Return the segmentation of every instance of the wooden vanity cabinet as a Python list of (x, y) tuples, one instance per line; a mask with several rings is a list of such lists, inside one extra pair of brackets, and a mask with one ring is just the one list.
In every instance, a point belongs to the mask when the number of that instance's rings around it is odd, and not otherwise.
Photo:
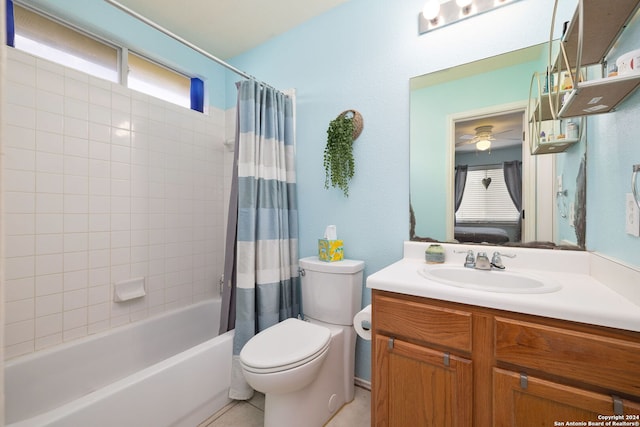
[(372, 426), (552, 426), (569, 421), (600, 422), (599, 415), (640, 415), (640, 333), (601, 327), (381, 291), (373, 290), (372, 397)]
[(443, 426), (460, 427), (472, 425), (472, 395), (473, 377), (470, 356), (472, 345), (471, 336), (472, 316), (469, 312), (426, 304), (418, 300), (376, 294), (373, 317), (375, 336), (373, 345), (374, 365), (376, 381), (372, 399), (374, 426)]

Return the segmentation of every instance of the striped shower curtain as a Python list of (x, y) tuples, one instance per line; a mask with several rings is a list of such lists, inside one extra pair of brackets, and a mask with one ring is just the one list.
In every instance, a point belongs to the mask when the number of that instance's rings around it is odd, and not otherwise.
[(274, 89), (266, 87), (255, 81), (249, 80), (238, 84), (236, 147), (237, 181), (237, 221), (235, 245), (235, 262), (231, 265), (234, 271), (228, 273), (225, 267), (225, 277), (234, 277), (235, 284), (228, 282), (225, 291), (234, 290), (235, 316), (229, 323), (235, 322), (230, 398), (244, 400), (251, 398), (253, 391), (245, 381), (240, 367), (239, 354), (245, 343), (258, 332), (287, 318), (297, 316), (300, 312), (298, 261), (298, 226), (294, 156), (293, 105), (291, 98)]

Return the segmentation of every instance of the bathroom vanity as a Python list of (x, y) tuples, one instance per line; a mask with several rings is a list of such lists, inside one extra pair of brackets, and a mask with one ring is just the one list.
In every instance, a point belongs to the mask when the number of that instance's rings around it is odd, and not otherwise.
[[(541, 292), (481, 290), (437, 282), (418, 272), (426, 266), (423, 256), (425, 244), (407, 242), (402, 260), (370, 276), (366, 284), (372, 291), (372, 426), (558, 426), (573, 422), (592, 422), (623, 421), (640, 424), (640, 307), (637, 300), (640, 289), (640, 272), (623, 266), (610, 266), (608, 260), (594, 259), (594, 253), (445, 245), (447, 265), (461, 266), (466, 256), (453, 250), (509, 251), (518, 257), (505, 260), (506, 270), (559, 283), (560, 289)], [(504, 271), (486, 271), (484, 275), (499, 275)]]

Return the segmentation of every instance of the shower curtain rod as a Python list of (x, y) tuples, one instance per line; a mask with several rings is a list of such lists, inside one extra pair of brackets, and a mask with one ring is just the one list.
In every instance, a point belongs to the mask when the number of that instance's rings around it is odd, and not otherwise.
[(247, 79), (255, 81), (264, 86), (282, 92), (273, 87), (257, 79), (253, 76), (231, 65), (181, 37), (165, 28), (155, 22), (114, 0), (103, 0), (106, 2), (135, 18), (150, 26), (175, 40), (197, 52), (237, 74)]

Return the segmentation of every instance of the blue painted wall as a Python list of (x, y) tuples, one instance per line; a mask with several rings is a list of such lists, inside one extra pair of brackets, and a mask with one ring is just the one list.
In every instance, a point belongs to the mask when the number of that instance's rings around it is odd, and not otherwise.
[[(626, 234), (625, 229), (625, 194), (631, 192), (632, 165), (640, 163), (640, 90), (636, 90), (614, 113), (600, 115), (589, 118), (587, 126), (587, 248), (604, 254), (632, 265), (640, 267), (640, 239)], [(640, 13), (638, 13), (629, 25), (610, 56), (610, 63), (624, 53), (640, 48)]]
[[(417, 35), (417, 20), (423, 1), (352, 0), (233, 60), (233, 64), (280, 88), (297, 88), (297, 149), (300, 222), (300, 254), (304, 256), (316, 253), (315, 243), (327, 224), (337, 224), (339, 237), (345, 239), (345, 256), (366, 261), (366, 276), (402, 258), (402, 242), (409, 237), (409, 78), (547, 41), (553, 1), (525, 0), (464, 22), (421, 36)], [(348, 107), (359, 110), (364, 116), (364, 131), (354, 146), (356, 173), (350, 188), (350, 197), (346, 200), (337, 189), (325, 190), (322, 158), (328, 122)], [(358, 340), (356, 376), (370, 379), (370, 344)], [(363, 298), (363, 305), (371, 302), (368, 289)]]
[[(297, 164), (300, 213), (300, 256), (316, 253), (316, 239), (321, 236), (327, 224), (337, 224), (339, 238), (345, 239), (345, 256), (366, 261), (366, 276), (402, 258), (402, 242), (409, 237), (409, 78), (547, 41), (553, 0), (526, 0), (422, 36), (417, 35), (417, 19), (423, 0), (392, 2), (385, 0), (351, 0), (346, 3), (230, 61), (236, 66), (281, 89), (295, 88), (297, 92)], [(640, 240), (624, 234), (624, 194), (630, 191), (631, 164), (640, 162), (640, 144), (636, 143), (640, 130), (640, 94), (640, 90), (628, 99), (617, 113), (590, 118), (588, 129), (588, 247), (640, 268)], [(210, 104), (229, 107), (236, 103), (233, 83), (237, 78), (200, 57), (117, 13), (105, 11), (100, 0), (85, 1), (59, 0), (54, 3), (63, 9), (77, 8), (76, 17), (113, 34), (114, 38), (126, 40), (128, 45), (143, 45), (144, 49), (195, 70), (210, 80)], [(357, 109), (364, 116), (364, 131), (354, 146), (356, 171), (347, 200), (338, 189), (324, 190), (323, 154), (328, 123), (345, 109)], [(358, 340), (356, 376), (370, 379), (370, 344)], [(640, 26), (637, 19), (631, 25), (630, 34), (620, 45), (620, 51), (631, 50), (640, 38)], [(562, 1), (559, 20), (570, 18), (575, 2)], [(362, 305), (370, 303), (370, 293), (365, 289)]]
[[(296, 87), (298, 95), (297, 149), (300, 214), (300, 251), (303, 256), (315, 253), (315, 239), (320, 236), (326, 224), (337, 224), (340, 236), (345, 239), (345, 250), (348, 257), (366, 260), (367, 275), (399, 259), (403, 242), (408, 236), (409, 172), (409, 92), (408, 80), (412, 77), (547, 41), (553, 1), (525, 0), (473, 19), (421, 36), (417, 34), (417, 15), (423, 0), (392, 2), (381, 0), (352, 0), (347, 3), (233, 60), (234, 64), (281, 88)], [(588, 214), (587, 247), (640, 267), (640, 240), (624, 234), (624, 193), (628, 192), (632, 162), (640, 163), (640, 145), (636, 143), (640, 128), (640, 90), (615, 113), (595, 117), (589, 120)], [(324, 190), (322, 158), (327, 126), (330, 120), (346, 108), (356, 108), (364, 115), (365, 129), (355, 144), (356, 172), (348, 199), (343, 198), (338, 190)], [(370, 345), (358, 340), (356, 376), (370, 378)], [(568, 19), (572, 14), (575, 3), (562, 1), (559, 21)], [(632, 40), (640, 40), (637, 18), (632, 24), (625, 51), (631, 49)], [(366, 291), (362, 304), (370, 303), (370, 294)], [(433, 197), (438, 199), (440, 190), (434, 189)]]

